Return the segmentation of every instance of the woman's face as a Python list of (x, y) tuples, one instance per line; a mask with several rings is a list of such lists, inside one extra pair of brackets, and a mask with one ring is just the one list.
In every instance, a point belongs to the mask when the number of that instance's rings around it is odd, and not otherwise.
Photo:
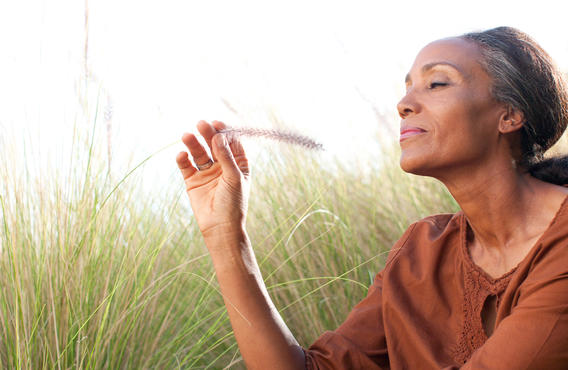
[(403, 170), (407, 172), (439, 178), (461, 171), (467, 175), (489, 161), (496, 150), (500, 137), (498, 129), (499, 120), (507, 108), (493, 99), (490, 92), (491, 80), (480, 64), (482, 56), (478, 47), (474, 43), (458, 38), (451, 38), (433, 42), (420, 51), (410, 71), (406, 77), (406, 94), (400, 101), (397, 106), (401, 119), (401, 134), (400, 138), (401, 154), (400, 164)]

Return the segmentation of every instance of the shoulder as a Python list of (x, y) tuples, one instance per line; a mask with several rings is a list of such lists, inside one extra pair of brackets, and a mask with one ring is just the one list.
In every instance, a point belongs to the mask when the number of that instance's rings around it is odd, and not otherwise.
[(551, 278), (553, 279), (561, 277), (568, 280), (568, 197), (567, 197), (548, 228), (543, 234), (520, 265), (526, 269), (527, 276), (525, 283), (534, 283), (538, 285)]
[(402, 236), (391, 249), (386, 264), (390, 264), (402, 256), (416, 253), (418, 251), (429, 254), (446, 246), (456, 244), (459, 240), (459, 232), (461, 224), (463, 221), (463, 213), (459, 212), (454, 214), (439, 214), (426, 217), (411, 224)]
[(420, 228), (426, 228), (433, 231), (441, 231), (445, 230), (449, 227), (459, 224), (459, 219), (461, 216), (461, 212), (453, 214), (442, 214), (432, 215), (424, 218), (414, 223), (416, 225)]

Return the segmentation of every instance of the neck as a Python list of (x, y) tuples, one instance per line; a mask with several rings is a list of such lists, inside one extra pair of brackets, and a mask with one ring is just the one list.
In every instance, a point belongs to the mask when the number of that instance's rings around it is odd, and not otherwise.
[(462, 176), (456, 176), (452, 178), (440, 179), (446, 186), (458, 203), (465, 214), (473, 232), (475, 240), (485, 248), (495, 248), (502, 249), (514, 244), (519, 240), (526, 240), (531, 238), (543, 228), (540, 222), (535, 223), (534, 218), (537, 202), (545, 184), (529, 175), (510, 166), (506, 167), (494, 168), (490, 171), (485, 168), (479, 170), (477, 174), (469, 170)]

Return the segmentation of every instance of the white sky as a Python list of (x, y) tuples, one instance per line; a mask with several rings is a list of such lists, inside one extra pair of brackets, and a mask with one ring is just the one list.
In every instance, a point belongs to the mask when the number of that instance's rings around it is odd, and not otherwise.
[[(89, 81), (89, 106), (94, 107), (99, 92), (103, 106), (112, 101), (112, 136), (114, 157), (122, 159), (131, 154), (136, 161), (179, 138), (184, 131), (192, 130), (199, 119), (221, 119), (230, 124), (268, 125), (268, 111), (288, 125), (321, 141), (332, 153), (340, 153), (351, 161), (360, 151), (372, 152), (377, 143), (371, 135), (379, 124), (371, 107), (377, 107), (389, 120), (391, 125), (396, 125), (395, 105), (403, 92), (403, 78), (420, 48), (431, 40), (501, 25), (517, 27), (533, 36), (552, 56), (564, 71), (568, 71), (568, 35), (565, 18), (568, 13), (568, 1), (407, 1), (397, 2), (371, 1), (199, 1), (89, 0), (89, 24), (88, 67), (93, 76)], [(85, 89), (82, 83), (85, 32), (84, 27), (85, 2), (77, 0), (5, 0), (0, 3), (0, 127), (34, 136), (42, 142), (42, 151), (62, 151), (71, 139), (70, 128), (76, 120), (80, 124), (78, 97)], [(174, 155), (183, 147), (179, 146), (155, 159), (155, 170), (170, 173)], [(220, 99), (227, 100), (239, 114), (232, 113)]]

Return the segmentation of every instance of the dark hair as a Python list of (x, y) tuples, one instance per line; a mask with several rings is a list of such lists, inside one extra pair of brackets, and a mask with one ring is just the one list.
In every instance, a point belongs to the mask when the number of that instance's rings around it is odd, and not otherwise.
[(543, 155), (562, 135), (568, 125), (568, 90), (563, 77), (548, 54), (528, 35), (514, 28), (508, 27), (500, 27), (489, 30), (464, 34), (460, 38), (474, 42), (480, 47), (483, 56), (482, 65), (493, 80), (492, 93), (496, 100), (509, 104), (523, 113), (525, 120), (521, 133), (521, 157), (519, 165), (535, 177), (545, 181), (557, 184), (568, 184), (568, 156), (560, 157), (544, 160)]

